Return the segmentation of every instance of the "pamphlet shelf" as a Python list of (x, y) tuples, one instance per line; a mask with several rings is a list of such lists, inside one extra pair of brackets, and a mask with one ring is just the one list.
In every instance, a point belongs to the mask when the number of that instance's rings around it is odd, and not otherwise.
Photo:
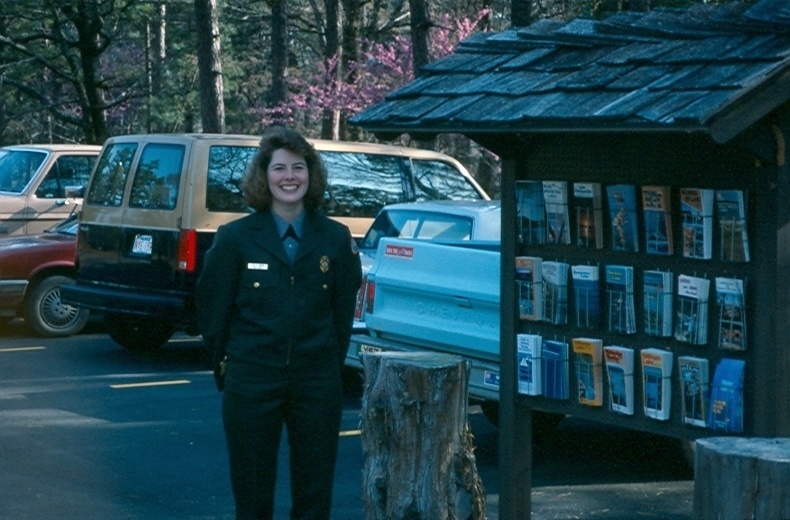
[[(516, 349), (519, 384), (516, 402), (538, 410), (561, 413), (687, 439), (715, 435), (768, 435), (777, 429), (760, 404), (770, 397), (760, 382), (770, 375), (771, 358), (777, 352), (770, 342), (776, 333), (766, 315), (772, 313), (775, 287), (765, 282), (765, 273), (779, 274), (775, 256), (768, 256), (777, 248), (775, 230), (765, 227), (765, 211), (778, 207), (777, 191), (772, 188), (770, 176), (756, 162), (720, 156), (692, 175), (693, 163), (673, 171), (664, 164), (665, 173), (643, 173), (643, 165), (627, 165), (630, 154), (626, 153), (618, 160), (592, 153), (590, 162), (575, 169), (547, 155), (527, 158), (526, 163), (539, 162), (539, 177), (516, 176), (513, 183), (514, 239), (514, 342), (523, 343), (522, 337), (537, 337), (542, 348), (526, 357)], [(593, 341), (601, 346), (600, 361), (592, 362), (589, 353), (573, 347), (581, 341)], [(560, 363), (544, 359), (547, 343), (562, 345), (565, 356)], [(537, 376), (545, 389), (546, 381), (562, 381), (568, 387), (546, 393), (529, 379)], [(601, 174), (608, 163), (618, 175)], [(551, 147), (543, 146), (539, 151), (551, 155)]]

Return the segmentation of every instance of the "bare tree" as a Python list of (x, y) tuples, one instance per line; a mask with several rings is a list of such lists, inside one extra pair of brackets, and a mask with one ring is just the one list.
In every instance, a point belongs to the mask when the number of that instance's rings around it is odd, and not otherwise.
[(204, 132), (225, 133), (225, 115), (223, 93), (223, 81), (220, 48), (220, 35), (216, 0), (195, 0), (195, 13), (197, 28), (197, 52), (199, 76), (202, 124)]
[[(78, 8), (70, 3), (44, 2), (24, 6), (25, 12), (9, 12), (21, 6), (3, 6), (9, 23), (4, 25), (0, 40), (3, 47), (8, 72), (4, 76), (4, 86), (13, 89), (42, 110), (48, 112), (48, 117), (59, 123), (80, 128), (85, 142), (100, 143), (108, 136), (104, 94), (105, 86), (99, 70), (99, 58), (111, 43), (105, 25), (109, 13), (102, 12), (96, 1), (81, 1)], [(47, 140), (55, 139), (50, 126), (47, 132)]]

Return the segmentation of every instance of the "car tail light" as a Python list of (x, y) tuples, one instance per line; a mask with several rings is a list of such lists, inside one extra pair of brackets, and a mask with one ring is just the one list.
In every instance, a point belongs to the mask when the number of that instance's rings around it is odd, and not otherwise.
[(366, 313), (373, 313), (374, 309), (375, 283), (374, 279), (367, 279), (366, 283), (365, 290), (364, 304)]
[(355, 310), (354, 315), (354, 319), (360, 321), (364, 321), (364, 312), (363, 312), (366, 293), (367, 280), (367, 276), (363, 276), (360, 287), (357, 294)]
[(191, 229), (180, 230), (178, 258), (178, 268), (180, 271), (191, 272), (195, 271), (196, 261), (196, 253), (197, 235), (196, 230)]

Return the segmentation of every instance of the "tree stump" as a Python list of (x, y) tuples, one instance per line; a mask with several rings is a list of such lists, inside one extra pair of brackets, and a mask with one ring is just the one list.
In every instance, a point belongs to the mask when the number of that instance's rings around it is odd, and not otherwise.
[(715, 437), (696, 440), (695, 475), (693, 510), (693, 518), (701, 520), (715, 519), (719, 520), (766, 519), (790, 519), (790, 438), (759, 438)]
[(485, 520), (485, 492), (477, 472), (467, 414), (469, 367), (463, 359), (449, 354), (382, 352), (365, 354), (363, 360), (365, 379), (362, 403), (362, 442), (365, 459), (363, 475), (363, 495), (366, 520)]

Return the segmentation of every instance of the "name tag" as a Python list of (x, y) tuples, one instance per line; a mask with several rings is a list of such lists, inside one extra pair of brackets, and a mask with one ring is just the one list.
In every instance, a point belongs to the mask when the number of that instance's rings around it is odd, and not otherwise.
[(248, 263), (247, 268), (251, 270), (268, 270), (268, 264), (264, 263)]

